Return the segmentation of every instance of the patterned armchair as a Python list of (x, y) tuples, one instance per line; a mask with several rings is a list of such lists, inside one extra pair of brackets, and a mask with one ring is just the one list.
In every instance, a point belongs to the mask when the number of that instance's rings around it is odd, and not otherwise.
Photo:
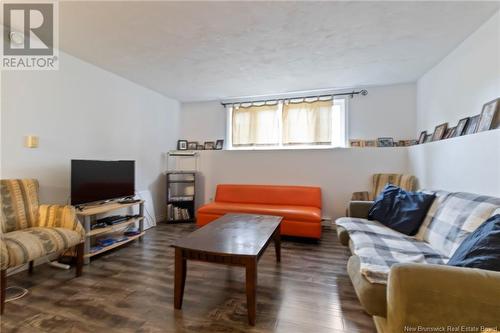
[(393, 174), (373, 174), (373, 187), (371, 192), (366, 191), (360, 192), (354, 192), (351, 199), (353, 201), (370, 201), (374, 200), (383, 189), (387, 183), (389, 183), (400, 187), (408, 191), (416, 191), (416, 179), (413, 175)]
[(411, 175), (395, 174), (373, 174), (373, 187), (371, 192), (366, 191), (353, 193), (349, 205), (346, 210), (346, 216), (358, 215), (363, 216), (367, 215), (373, 201), (381, 192), (387, 183), (393, 184), (409, 191), (416, 191), (416, 177)]
[(0, 238), (1, 298), (1, 314), (4, 310), (6, 279), (6, 269), (29, 263), (29, 272), (32, 273), (34, 260), (50, 254), (59, 253), (73, 248), (76, 253), (76, 277), (81, 275), (83, 263), (84, 230), (76, 217), (75, 211), (72, 206), (49, 205), (39, 205), (38, 193), (39, 189), (38, 181), (33, 179), (18, 179), (14, 180), (0, 180), (1, 220)]

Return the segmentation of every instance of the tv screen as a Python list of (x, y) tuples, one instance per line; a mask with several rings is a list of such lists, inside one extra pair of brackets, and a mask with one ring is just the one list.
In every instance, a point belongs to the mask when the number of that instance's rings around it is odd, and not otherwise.
[(135, 192), (135, 161), (109, 161), (87, 160), (71, 160), (71, 204), (75, 205), (112, 199), (134, 196)]

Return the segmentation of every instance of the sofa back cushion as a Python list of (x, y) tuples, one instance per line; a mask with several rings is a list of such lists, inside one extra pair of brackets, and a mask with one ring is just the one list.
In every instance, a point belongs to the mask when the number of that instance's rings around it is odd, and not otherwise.
[(307, 206), (321, 208), (321, 189), (318, 187), (294, 186), (257, 185), (220, 184), (217, 187), (215, 199), (216, 202), (239, 203), (282, 205)]
[(38, 221), (39, 207), (38, 191), (39, 187), (38, 181), (34, 179), (2, 179), (0, 183), (1, 213), (1, 229), (3, 233), (14, 231), (36, 226)]
[(461, 192), (453, 193), (439, 191), (434, 193), (436, 194), (436, 198), (430, 208), (415, 238), (428, 242), (435, 249), (447, 257), (450, 257), (467, 236), (476, 229), (491, 216), (494, 211), (500, 207), (500, 198), (479, 195)]

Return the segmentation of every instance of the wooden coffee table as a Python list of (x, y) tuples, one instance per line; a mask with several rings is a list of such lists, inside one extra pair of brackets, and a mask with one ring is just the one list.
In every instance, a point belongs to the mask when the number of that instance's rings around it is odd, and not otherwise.
[(281, 258), (280, 225), (282, 218), (275, 216), (243, 214), (227, 214), (172, 244), (175, 249), (175, 264), (174, 305), (175, 309), (181, 309), (182, 305), (186, 274), (186, 260), (193, 260), (246, 267), (246, 285), (248, 320), (250, 325), (255, 325), (256, 307), (257, 263), (271, 240), (274, 240), (277, 263)]

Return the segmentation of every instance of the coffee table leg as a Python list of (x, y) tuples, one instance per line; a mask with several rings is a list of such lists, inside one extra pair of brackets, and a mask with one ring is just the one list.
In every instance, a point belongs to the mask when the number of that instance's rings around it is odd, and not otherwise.
[(257, 259), (249, 259), (246, 265), (246, 290), (247, 298), (248, 320), (249, 324), (253, 326), (255, 325), (256, 315), (256, 296), (257, 274)]
[(274, 243), (275, 247), (276, 257), (277, 262), (280, 262), (281, 260), (281, 242), (280, 231), (278, 228), (274, 235)]
[(175, 270), (174, 293), (174, 309), (181, 309), (182, 305), (184, 289), (186, 276), (186, 260), (183, 256), (182, 249), (176, 248), (175, 251)]

